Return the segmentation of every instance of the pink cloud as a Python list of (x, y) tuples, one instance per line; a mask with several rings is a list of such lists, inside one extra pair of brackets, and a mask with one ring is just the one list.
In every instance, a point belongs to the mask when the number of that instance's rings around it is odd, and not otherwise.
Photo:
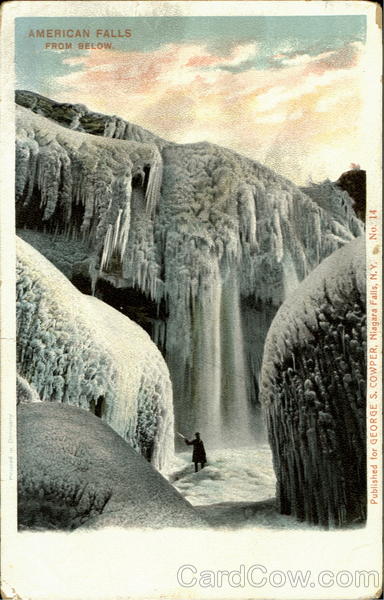
[[(328, 161), (330, 138), (325, 143), (322, 131), (331, 131), (333, 136), (331, 143), (338, 148), (337, 154), (344, 166), (352, 161), (344, 154), (358, 145), (358, 139), (352, 137), (352, 127), (341, 128), (341, 123), (355, 122), (359, 119), (362, 93), (360, 61), (363, 50), (362, 44), (351, 44), (343, 48), (313, 56), (306, 54), (275, 54), (280, 60), (283, 55), (284, 68), (255, 69), (251, 68), (234, 72), (224, 67), (242, 65), (257, 54), (257, 44), (245, 44), (234, 47), (230, 53), (221, 56), (208, 50), (203, 44), (169, 44), (150, 52), (90, 51), (87, 55), (65, 60), (66, 64), (80, 68), (56, 79), (59, 100), (82, 102), (94, 110), (117, 114), (176, 142), (207, 140), (227, 146), (260, 160), (271, 160), (269, 149), (277, 138), (284, 139), (284, 144), (293, 157), (291, 161), (279, 159), (279, 169), (294, 180), (294, 164), (300, 159), (303, 172), (311, 168), (311, 147), (317, 156), (317, 169), (335, 168), (335, 160)], [(281, 130), (289, 132), (290, 139), (289, 146), (298, 148), (297, 154), (288, 149), (288, 136), (281, 137)], [(305, 155), (298, 149), (306, 147)], [(346, 150), (340, 147), (346, 143)]]
[(200, 67), (211, 66), (216, 64), (221, 60), (220, 57), (209, 55), (202, 55), (200, 56), (195, 56), (190, 58), (186, 64), (186, 66)]

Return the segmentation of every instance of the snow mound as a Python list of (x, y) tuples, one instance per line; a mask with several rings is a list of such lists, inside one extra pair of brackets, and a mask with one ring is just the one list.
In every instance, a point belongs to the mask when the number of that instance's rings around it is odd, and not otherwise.
[(97, 528), (114, 526), (125, 527), (189, 527), (202, 525), (203, 521), (183, 498), (153, 467), (108, 426), (95, 416), (83, 410), (61, 404), (40, 404), (19, 405), (18, 412), (18, 511), (19, 526), (23, 528), (46, 529), (75, 529), (79, 527)]
[(268, 444), (260, 444), (256, 447), (250, 447), (218, 449), (211, 450), (208, 455), (208, 462), (204, 469), (194, 472), (194, 466), (191, 462), (191, 452), (178, 453), (168, 469), (168, 478), (178, 491), (193, 505), (204, 505), (228, 502), (253, 502), (270, 498), (275, 495), (276, 479), (273, 471), (271, 451)]
[(360, 238), (343, 247), (322, 263), (281, 306), (268, 333), (263, 361), (261, 395), (266, 417), (277, 480), (277, 495), (280, 511), (285, 514), (293, 514), (299, 519), (328, 526), (338, 526), (356, 520), (364, 520), (366, 515), (366, 308), (365, 252), (364, 238)]
[(17, 364), (19, 373), (32, 385), (43, 401), (66, 403), (86, 409), (101, 417), (121, 436), (159, 468), (163, 467), (173, 452), (173, 418), (172, 389), (168, 370), (160, 352), (141, 328), (123, 315), (94, 297), (83, 295), (52, 265), (40, 254), (22, 240), (17, 240)]

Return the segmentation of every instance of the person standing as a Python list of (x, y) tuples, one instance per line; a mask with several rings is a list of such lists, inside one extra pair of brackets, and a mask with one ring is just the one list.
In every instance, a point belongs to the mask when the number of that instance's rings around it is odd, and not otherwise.
[(199, 471), (198, 470), (198, 465), (200, 462), (202, 470), (206, 463), (206, 455), (204, 446), (203, 442), (200, 438), (200, 433), (196, 431), (195, 435), (195, 439), (191, 441), (185, 439), (185, 443), (188, 445), (193, 445), (193, 449), (192, 460), (195, 466), (195, 472)]

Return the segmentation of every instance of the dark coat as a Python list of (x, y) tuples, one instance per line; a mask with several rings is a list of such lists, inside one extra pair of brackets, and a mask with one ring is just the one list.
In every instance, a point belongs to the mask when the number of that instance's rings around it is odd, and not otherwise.
[(192, 462), (199, 463), (205, 463), (206, 461), (206, 455), (204, 445), (202, 441), (202, 440), (195, 439), (191, 441), (185, 440), (187, 445), (194, 445), (192, 457)]

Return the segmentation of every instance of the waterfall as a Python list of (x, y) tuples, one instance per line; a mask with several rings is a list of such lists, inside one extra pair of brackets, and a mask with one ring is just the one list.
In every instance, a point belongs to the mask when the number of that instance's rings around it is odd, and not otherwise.
[[(94, 290), (98, 276), (121, 288), (135, 289), (157, 304), (158, 316), (153, 319), (152, 337), (164, 353), (171, 374), (176, 422), (181, 432), (189, 435), (199, 430), (216, 444), (247, 442), (256, 426), (253, 411), (259, 397), (259, 375), (265, 337), (270, 323), (279, 305), (324, 258), (364, 230), (347, 200), (341, 207), (332, 186), (326, 186), (311, 197), (287, 180), (255, 161), (208, 143), (177, 145), (168, 143), (115, 117), (96, 116), (103, 124), (104, 137), (69, 129), (19, 106), (17, 137), (17, 218), (19, 227), (30, 227), (30, 213), (36, 211), (39, 230), (55, 236), (56, 250), (48, 243), (40, 249), (53, 263), (70, 271), (76, 259), (63, 250), (69, 246), (88, 255), (88, 271)], [(90, 250), (77, 247), (80, 237)], [(128, 136), (142, 142), (124, 139)]]
[(221, 341), (221, 307), (222, 287), (219, 267), (217, 259), (213, 263), (213, 273), (204, 290), (204, 295), (197, 301), (193, 314), (192, 384), (192, 399), (195, 427), (212, 443), (219, 445), (222, 441), (222, 415), (221, 396), (222, 374)]
[(175, 346), (171, 352), (170, 369), (176, 397), (184, 399), (189, 396), (192, 400), (186, 407), (183, 401), (176, 411), (180, 428), (188, 435), (198, 431), (208, 440), (210, 446), (236, 445), (247, 444), (253, 440), (249, 398), (247, 361), (242, 331), (240, 303), (240, 291), (236, 269), (232, 269), (222, 275), (217, 257), (212, 257), (210, 277), (206, 279), (194, 304), (191, 316), (191, 356), (182, 361), (183, 347), (182, 334), (172, 341)]
[(222, 434), (225, 442), (229, 445), (236, 445), (240, 442), (245, 444), (253, 440), (252, 431), (251, 416), (247, 390), (248, 371), (246, 360), (242, 321), (240, 310), (240, 295), (237, 272), (231, 270), (223, 283), (221, 313), (221, 358), (220, 365), (222, 388), (221, 418), (222, 422)]

